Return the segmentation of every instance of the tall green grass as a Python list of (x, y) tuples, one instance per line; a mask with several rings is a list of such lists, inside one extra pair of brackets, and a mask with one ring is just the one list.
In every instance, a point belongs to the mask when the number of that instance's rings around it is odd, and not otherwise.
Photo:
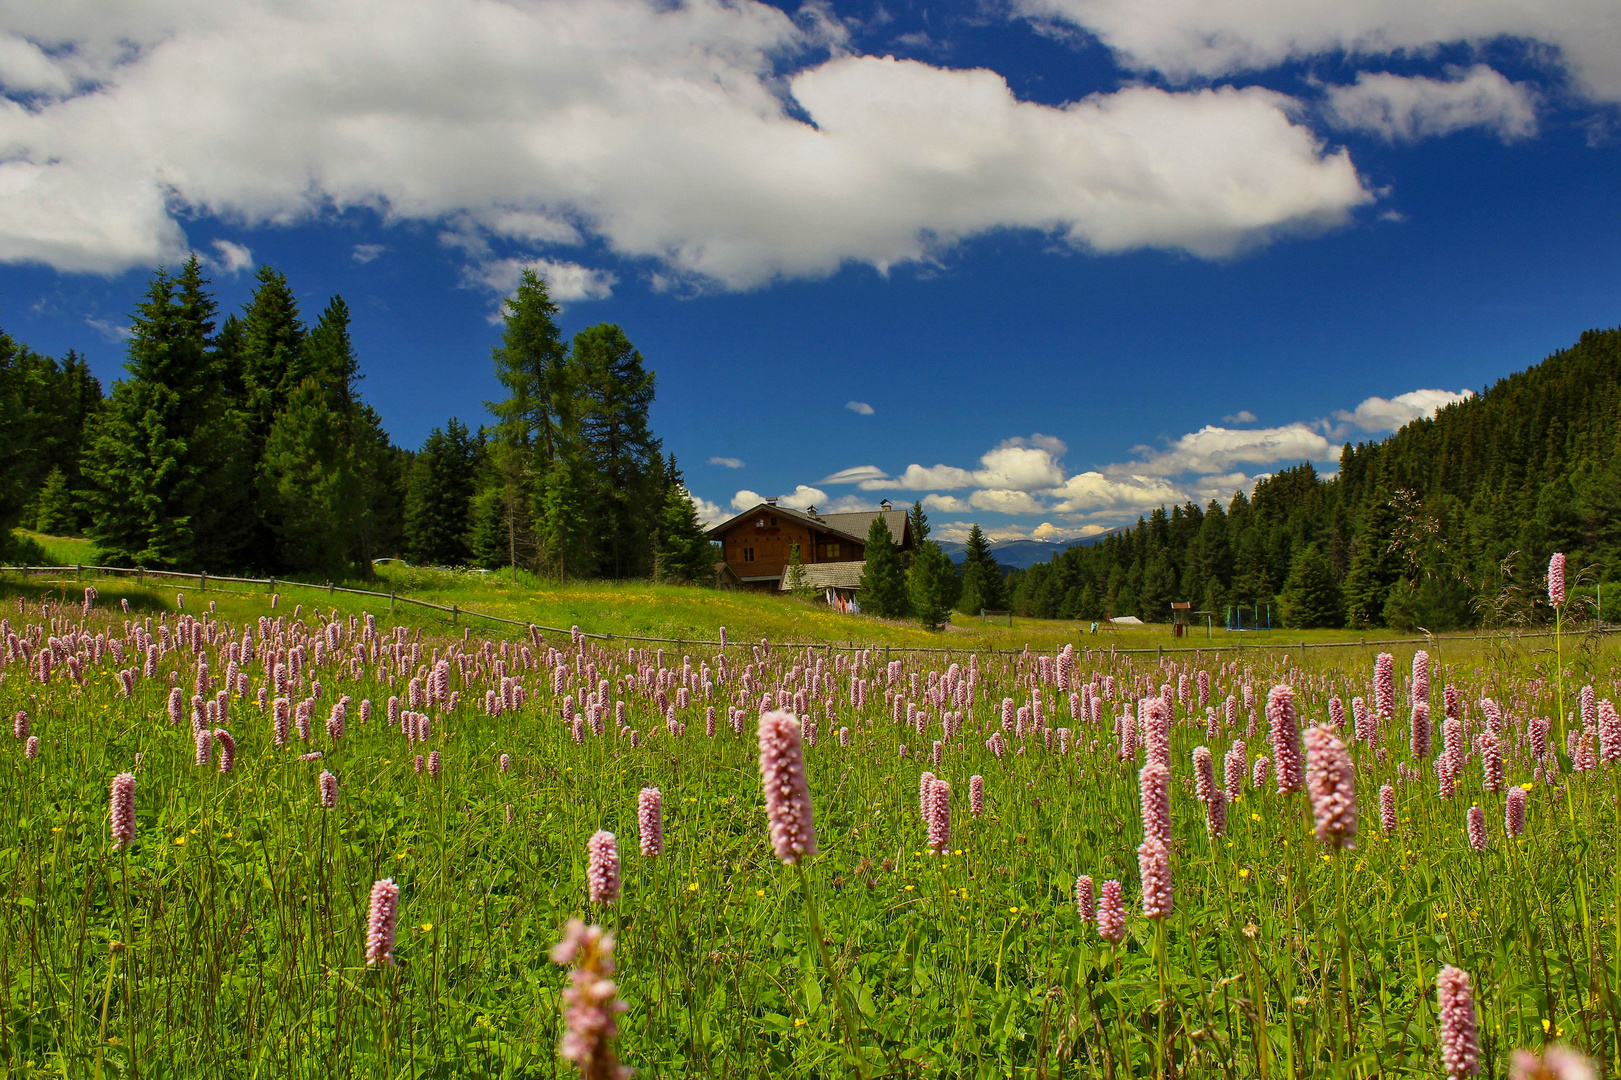
[[(792, 691), (825, 653), (729, 647), (723, 681), (712, 649), (685, 650), (718, 684), (675, 715), (685, 732), (668, 732), (622, 643), (578, 649), (553, 635), (573, 671), (594, 660), (611, 693), (606, 735), (574, 743), (549, 674), (506, 656), (531, 698), (521, 711), (485, 715), (501, 646), (418, 622), (423, 665), (453, 646), (477, 658), (454, 709), (434, 705), (431, 741), (411, 746), (382, 716), (415, 667), (390, 685), (369, 658), (358, 679), (335, 664), (310, 669), (294, 701), (321, 685), (311, 743), (278, 750), (254, 696), (268, 677), (258, 661), (245, 666), (251, 692), (228, 709), (239, 762), (229, 775), (193, 764), (192, 729), (166, 717), (169, 676), (190, 695), (198, 657), (176, 648), (124, 698), (110, 655), (76, 684), (63, 666), (42, 686), (19, 660), (5, 666), (0, 710), (27, 710), (42, 749), (32, 762), (9, 736), (0, 749), (0, 996), (0, 1061), (10, 1076), (557, 1076), (561, 973), (546, 956), (569, 916), (598, 920), (619, 935), (622, 1057), (644, 1076), (844, 1076), (853, 1067), (796, 880), (766, 844), (752, 729), (761, 691), (739, 692), (740, 672)], [(1559, 1038), (1613, 1064), (1621, 1041), (1617, 773), (1571, 774), (1562, 790), (1535, 783), (1523, 756), (1509, 764), (1510, 781), (1531, 785), (1528, 832), (1512, 843), (1502, 833), (1503, 796), (1482, 790), (1478, 761), (1466, 767), (1455, 799), (1439, 799), (1430, 762), (1411, 762), (1403, 722), (1385, 725), (1381, 754), (1356, 749), (1362, 829), (1355, 849), (1333, 857), (1315, 842), (1306, 798), (1248, 789), (1230, 811), (1230, 834), (1212, 839), (1190, 787), (1189, 751), (1207, 743), (1219, 762), (1235, 736), (1264, 754), (1265, 716), (1209, 737), (1197, 702), (1179, 704), (1172, 734), (1175, 914), (1161, 926), (1137, 914), (1138, 760), (1118, 760), (1111, 701), (1098, 727), (1071, 719), (1068, 698), (1047, 685), (1049, 723), (1078, 733), (1069, 755), (1034, 734), (997, 759), (984, 743), (1006, 696), (1027, 703), (1036, 661), (988, 657), (966, 727), (931, 765), (938, 709), (923, 735), (894, 723), (879, 661), (867, 708), (851, 706), (847, 672), (809, 697), (820, 735), (807, 757), (821, 851), (809, 868), (833, 962), (854, 1006), (862, 1068), (870, 1076), (1439, 1076), (1433, 978), (1449, 962), (1474, 977), (1488, 1072), (1503, 1076), (1509, 1049)], [(1324, 719), (1329, 695), (1367, 694), (1372, 652), (1345, 655), (1186, 658), (1213, 675), (1213, 700), (1292, 681), (1306, 722)], [(1510, 645), (1443, 654), (1432, 683), (1500, 699), (1516, 722), (1547, 713), (1556, 688), (1546, 657)], [(228, 667), (223, 645), (270, 617), (288, 643), (319, 630), (314, 607), (213, 592), (186, 594), (186, 609), (226, 629), (206, 657), (215, 686)], [(105, 594), (94, 610), (15, 597), (6, 610), (12, 632), (124, 637), (127, 618)], [(1130, 917), (1122, 946), (1103, 944), (1072, 899), (1077, 874), (1123, 881)], [(384, 876), (403, 887), (396, 966), (364, 966), (367, 892)], [(598, 827), (618, 834), (626, 888), (618, 905), (585, 902), (584, 841)], [(951, 854), (926, 855), (917, 792), (925, 768), (952, 781)], [(107, 784), (137, 758), (138, 841), (126, 853), (110, 846)], [(1078, 673), (1176, 686), (1182, 668), (1100, 652), (1077, 656)], [(636, 854), (636, 793), (646, 785), (663, 790), (668, 854), (656, 861)], [(1615, 694), (1610, 647), (1585, 639), (1576, 647), (1569, 680)], [(893, 689), (923, 705), (934, 657), (914, 657)], [(166, 589), (138, 596), (132, 618), (178, 626)], [(1377, 827), (1377, 790), (1397, 782), (1400, 824), (1388, 838)], [(1486, 808), (1491, 845), (1470, 851), (1463, 818), (1474, 803)], [(346, 735), (330, 740), (322, 725), (339, 694), (352, 697)], [(325, 767), (340, 779), (337, 809), (320, 809), (315, 776)], [(987, 814), (973, 818), (966, 802), (971, 774), (985, 776)], [(622, 698), (637, 740), (615, 732), (611, 702)], [(413, 768), (428, 749), (444, 755), (438, 779)], [(339, 613), (346, 656), (362, 626)], [(741, 736), (724, 719), (740, 697), (746, 714)], [(716, 736), (704, 734), (707, 703), (721, 711)], [(680, 672), (682, 652), (665, 649), (663, 665)], [(1400, 784), (1399, 763), (1422, 774)]]

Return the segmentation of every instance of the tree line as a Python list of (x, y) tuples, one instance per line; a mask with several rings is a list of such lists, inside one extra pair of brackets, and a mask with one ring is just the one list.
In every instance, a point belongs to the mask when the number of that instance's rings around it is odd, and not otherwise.
[(506, 399), (487, 403), (497, 422), (474, 431), (453, 417), (412, 453), (395, 445), (359, 391), (360, 373), (343, 298), (334, 295), (313, 325), (307, 325), (283, 273), (262, 267), (249, 303), (223, 319), (195, 255), (177, 271), (156, 270), (131, 318), (123, 377), (106, 396), (80, 357), (44, 358), (0, 332), (0, 526), (13, 559), (32, 554), (11, 533), (19, 525), (55, 535), (88, 535), (109, 564), (208, 571), (369, 576), (374, 559), (387, 554), (430, 565), (517, 567), (560, 577), (643, 577), (695, 582), (712, 577), (713, 556), (673, 456), (667, 456), (648, 425), (656, 378), (619, 326), (602, 323), (564, 340), (544, 281), (529, 271), (503, 309), (503, 333), (493, 359)]
[(1345, 445), (1336, 475), (1325, 479), (1308, 463), (1280, 471), (1226, 503), (1164, 507), (1094, 544), (1074, 547), (1007, 579), (1014, 610), (1022, 615), (1087, 619), (1133, 615), (1148, 621), (1168, 621), (1171, 601), (1187, 601), (1220, 624), (1229, 608), (1244, 606), (1246, 627), (1270, 606), (1274, 625), (1445, 630), (1519, 624), (1548, 617), (1543, 577), (1550, 553), (1564, 551), (1579, 570), (1574, 599), (1596, 601), (1602, 584), (1606, 619), (1621, 613), (1621, 529), (1621, 329), (1584, 332), (1576, 344), (1382, 440)]
[[(492, 361), (504, 398), (486, 403), (494, 422), (474, 429), (452, 417), (413, 452), (396, 446), (358, 390), (362, 379), (343, 298), (334, 296), (310, 326), (283, 274), (261, 267), (249, 303), (223, 318), (195, 256), (176, 271), (157, 269), (130, 319), (124, 376), (106, 393), (78, 354), (46, 358), (0, 332), (0, 532), (7, 560), (44, 559), (12, 535), (14, 526), (92, 538), (110, 564), (227, 572), (369, 576), (373, 559), (394, 554), (417, 564), (519, 568), (557, 577), (712, 581), (715, 561), (678, 467), (649, 425), (657, 378), (619, 325), (597, 324), (565, 339), (544, 280), (527, 271), (505, 306)], [(898, 552), (882, 518), (875, 518), (860, 601), (870, 614), (942, 624), (950, 611), (1004, 610), (1044, 618), (1168, 620), (1171, 601), (1184, 601), (1218, 621), (1240, 606), (1248, 626), (1263, 611), (1278, 625), (1451, 629), (1540, 619), (1540, 576), (1553, 550), (1570, 555), (1577, 601), (1602, 594), (1620, 616), (1621, 542), (1621, 329), (1585, 332), (1576, 344), (1382, 440), (1346, 445), (1336, 474), (1325, 479), (1308, 463), (1282, 470), (1226, 501), (1163, 507), (1093, 544), (1073, 547), (1030, 569), (1005, 573), (976, 524), (960, 570), (931, 539), (921, 505), (911, 508), (912, 551)]]

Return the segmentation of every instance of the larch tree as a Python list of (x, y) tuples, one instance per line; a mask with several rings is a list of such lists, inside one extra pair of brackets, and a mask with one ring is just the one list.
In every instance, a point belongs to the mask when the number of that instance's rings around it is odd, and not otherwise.
[(617, 579), (648, 574), (649, 505), (658, 487), (663, 462), (658, 441), (652, 434), (648, 415), (655, 393), (655, 376), (646, 370), (641, 356), (618, 325), (600, 323), (576, 335), (571, 345), (575, 413), (582, 462), (591, 480), (590, 509), (597, 573)]

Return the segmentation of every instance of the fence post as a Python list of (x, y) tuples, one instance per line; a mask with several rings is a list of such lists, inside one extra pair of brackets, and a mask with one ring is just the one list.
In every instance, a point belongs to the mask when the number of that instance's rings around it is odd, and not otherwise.
[(391, 590), (390, 597), (390, 611), (393, 612), (395, 608), (395, 593)]
[(202, 573), (199, 573), (199, 591), (206, 592), (206, 572)]
[(1157, 647), (1157, 653), (1158, 659), (1162, 662), (1163, 658), (1164, 648), (1163, 644), (1159, 644)]
[(83, 564), (76, 564), (76, 580), (82, 581), (83, 571)]
[(455, 625), (457, 621), (458, 611), (458, 605), (453, 604), (451, 608), (453, 625)]
[(335, 596), (335, 584), (329, 580), (329, 600)]

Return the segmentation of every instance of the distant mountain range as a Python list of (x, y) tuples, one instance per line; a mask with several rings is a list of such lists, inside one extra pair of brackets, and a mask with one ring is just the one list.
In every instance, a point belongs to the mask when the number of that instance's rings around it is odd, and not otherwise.
[[(1041, 540), (1019, 539), (991, 543), (990, 550), (997, 563), (1007, 569), (1024, 569), (1036, 564), (1048, 562), (1053, 556), (1073, 546), (1090, 546), (1102, 540), (1107, 534), (1092, 537), (1057, 540)], [(966, 545), (958, 542), (940, 541), (940, 547), (959, 565), (964, 561)]]

